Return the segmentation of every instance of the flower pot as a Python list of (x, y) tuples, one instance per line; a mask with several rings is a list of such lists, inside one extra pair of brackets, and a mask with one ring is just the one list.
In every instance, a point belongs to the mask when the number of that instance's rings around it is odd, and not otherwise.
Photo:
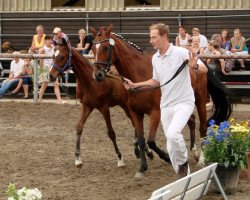
[[(223, 189), (224, 190), (226, 194), (234, 194), (237, 190), (238, 183), (240, 171), (237, 167), (230, 166), (226, 168), (224, 165), (220, 165), (220, 164), (217, 166), (216, 173), (219, 179)], [(218, 187), (215, 181), (213, 181), (212, 187), (215, 192), (220, 192)]]
[(248, 151), (247, 153), (246, 151), (247, 164), (247, 168), (242, 170), (241, 169), (240, 175), (240, 179), (250, 179), (250, 151)]

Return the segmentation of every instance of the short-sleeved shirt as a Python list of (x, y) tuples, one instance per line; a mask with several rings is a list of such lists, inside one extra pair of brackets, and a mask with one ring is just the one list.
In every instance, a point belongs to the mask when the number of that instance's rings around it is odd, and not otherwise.
[(200, 47), (206, 48), (208, 43), (208, 42), (207, 38), (203, 35), (199, 34), (200, 42)]
[(19, 59), (18, 63), (17, 61), (17, 64), (15, 60), (12, 61), (10, 66), (10, 70), (13, 74), (15, 78), (16, 77), (19, 76), (22, 72), (23, 66), (25, 62), (23, 61), (25, 60)]
[[(162, 85), (172, 78), (175, 73), (185, 60), (189, 59), (189, 54), (187, 49), (175, 46), (171, 44), (167, 51), (163, 56), (160, 55), (159, 50), (154, 55), (152, 59), (153, 71), (153, 79), (157, 81)], [(160, 107), (172, 106), (181, 103), (188, 103), (193, 105), (195, 100), (193, 90), (191, 84), (191, 80), (188, 66), (186, 66), (173, 80), (161, 88), (161, 102)]]
[[(87, 35), (84, 39), (82, 45), (83, 48), (88, 42), (90, 44), (88, 48), (87, 49), (89, 52), (91, 49), (93, 44), (93, 40), (92, 35)], [(78, 40), (78, 43), (80, 43), (80, 40)]]

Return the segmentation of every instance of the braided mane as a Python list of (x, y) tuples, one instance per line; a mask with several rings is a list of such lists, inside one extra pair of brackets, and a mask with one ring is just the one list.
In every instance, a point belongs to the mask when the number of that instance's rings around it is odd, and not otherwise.
[(123, 40), (130, 45), (138, 50), (138, 51), (143, 52), (143, 49), (138, 46), (138, 45), (127, 40), (122, 36), (118, 34), (114, 33), (112, 33), (113, 35)]

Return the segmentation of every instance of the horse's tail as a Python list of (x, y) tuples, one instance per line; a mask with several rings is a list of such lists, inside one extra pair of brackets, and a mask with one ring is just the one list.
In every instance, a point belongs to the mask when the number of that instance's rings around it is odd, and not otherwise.
[(208, 72), (207, 76), (208, 78), (208, 82), (207, 86), (208, 88), (208, 92), (210, 95), (212, 99), (214, 106), (213, 106), (211, 114), (208, 120), (208, 123), (211, 119), (215, 120), (216, 124), (218, 124), (223, 121), (228, 120), (233, 110), (233, 99), (232, 95), (229, 91), (213, 73), (211, 69), (210, 70), (208, 66)]

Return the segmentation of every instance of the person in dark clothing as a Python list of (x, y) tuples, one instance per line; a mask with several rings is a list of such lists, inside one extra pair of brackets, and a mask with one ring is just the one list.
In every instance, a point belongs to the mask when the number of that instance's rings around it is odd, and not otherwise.
[(79, 40), (76, 47), (76, 50), (80, 51), (81, 54), (88, 54), (92, 47), (93, 43), (93, 39), (92, 35), (86, 35), (86, 31), (84, 29), (80, 29), (78, 32), (79, 38)]

